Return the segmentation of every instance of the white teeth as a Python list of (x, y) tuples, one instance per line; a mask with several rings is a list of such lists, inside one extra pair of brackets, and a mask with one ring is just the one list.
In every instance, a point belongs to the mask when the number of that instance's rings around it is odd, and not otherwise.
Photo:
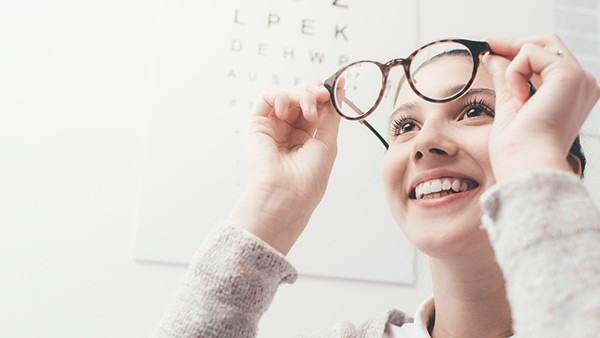
[(417, 199), (428, 198), (437, 198), (448, 195), (449, 193), (456, 192), (456, 193), (465, 191), (469, 190), (469, 186), (468, 182), (460, 179), (450, 179), (447, 178), (443, 179), (435, 179), (421, 183), (415, 187), (415, 196)]
[(426, 195), (421, 198), (425, 199), (433, 199), (443, 197), (452, 194), (452, 193), (448, 191), (444, 191), (442, 192), (434, 193)]
[(442, 185), (442, 189), (445, 190), (450, 190), (452, 186), (451, 182), (449, 181), (451, 180), (445, 179), (444, 178)]
[(437, 179), (439, 180), (435, 180), (431, 181), (431, 192), (436, 193), (436, 192), (440, 192), (442, 189), (442, 184), (441, 180)]
[(452, 182), (452, 190), (456, 192), (459, 192), (460, 190), (461, 184), (460, 180), (457, 179)]
[(428, 194), (431, 192), (431, 186), (429, 182), (425, 182), (422, 186), (421, 192), (423, 195)]

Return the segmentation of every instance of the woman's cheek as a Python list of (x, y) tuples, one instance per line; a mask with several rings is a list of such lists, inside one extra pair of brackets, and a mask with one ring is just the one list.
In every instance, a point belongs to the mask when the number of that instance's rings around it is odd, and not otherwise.
[(476, 157), (478, 160), (479, 164), (482, 168), (486, 174), (487, 178), (487, 183), (486, 181), (488, 187), (495, 183), (495, 179), (494, 177), (489, 155), (489, 138), (491, 127), (487, 130), (482, 132), (478, 139), (481, 140), (477, 143), (480, 145), (476, 152)]
[(397, 214), (404, 208), (402, 208), (404, 192), (404, 184), (406, 172), (406, 163), (400, 159), (404, 158), (399, 154), (395, 154), (390, 151), (385, 155), (382, 165), (382, 174), (383, 186), (387, 201), (396, 219), (399, 215)]

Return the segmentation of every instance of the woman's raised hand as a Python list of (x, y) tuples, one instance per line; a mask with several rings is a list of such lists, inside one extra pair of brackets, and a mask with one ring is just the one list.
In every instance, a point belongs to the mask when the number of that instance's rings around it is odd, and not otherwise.
[(339, 117), (330, 103), (329, 93), (320, 81), (301, 85), (289, 90), (265, 93), (257, 100), (249, 125), (249, 138), (246, 152), (249, 164), (248, 185), (229, 217), (231, 221), (254, 234), (282, 253), (287, 254), (304, 229), (316, 207), (324, 195), (337, 153), (337, 137), (339, 125)]
[[(494, 54), (484, 57), (484, 62), (493, 76), (496, 93), (496, 115), (490, 139), (490, 158), (497, 181), (522, 172), (537, 169), (557, 169), (572, 170), (567, 161), (570, 148), (584, 122), (600, 96), (600, 90), (594, 76), (583, 69), (574, 56), (557, 36), (550, 35), (527, 38), (511, 39), (487, 39)], [(534, 96), (530, 96), (528, 82), (531, 80), (537, 90)]]

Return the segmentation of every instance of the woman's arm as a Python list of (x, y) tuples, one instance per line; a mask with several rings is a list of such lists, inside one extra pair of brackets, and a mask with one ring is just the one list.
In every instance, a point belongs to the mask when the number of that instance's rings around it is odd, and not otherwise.
[(596, 337), (600, 331), (600, 212), (577, 176), (570, 173), (558, 171), (538, 171), (516, 177), (487, 191), (482, 199), (484, 215), (483, 226), (487, 230), (496, 253), (496, 257), (506, 279), (507, 293), (511, 307), (515, 332), (518, 337)]
[(337, 153), (337, 138), (340, 119), (330, 102), (329, 93), (320, 81), (303, 85), (290, 90), (264, 94), (257, 102), (249, 124), (249, 136), (246, 153), (250, 167), (247, 187), (229, 217), (232, 221), (260, 238), (280, 252), (286, 255), (303, 231), (316, 207), (324, 195)]
[(256, 237), (224, 219), (215, 227), (191, 261), (176, 293), (152, 337), (255, 337), (259, 320), (270, 304), (280, 283), (293, 283), (296, 278), (296, 271), (283, 256)]
[[(496, 116), (490, 137), (489, 156), (498, 184), (483, 195), (483, 224), (488, 232), (506, 280), (516, 336), (523, 337), (596, 337), (600, 331), (600, 226), (600, 213), (583, 186), (577, 173), (578, 168), (568, 161), (570, 148), (582, 125), (600, 96), (600, 89), (593, 75), (583, 69), (561, 40), (555, 36), (540, 36), (531, 38), (487, 40), (494, 54), (483, 60), (493, 76), (496, 93)], [(528, 84), (530, 80), (536, 85), (537, 91), (534, 96), (529, 95)]]
[(339, 118), (329, 101), (329, 94), (322, 84), (314, 82), (290, 90), (266, 93), (258, 99), (249, 124), (249, 138), (245, 145), (249, 166), (247, 185), (228, 218), (219, 224), (203, 244), (193, 259), (175, 296), (155, 332), (155, 337), (254, 337), (261, 317), (270, 304), (280, 283), (293, 283), (297, 273), (284, 257), (301, 234), (325, 192), (337, 151), (337, 137)]

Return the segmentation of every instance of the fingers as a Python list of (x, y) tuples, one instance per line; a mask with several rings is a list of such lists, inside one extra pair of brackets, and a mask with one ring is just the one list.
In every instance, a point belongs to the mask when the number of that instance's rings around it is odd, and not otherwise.
[[(330, 102), (330, 94), (321, 82), (314, 82), (304, 84), (288, 90), (265, 93), (256, 101), (253, 114), (259, 117), (266, 117), (272, 120), (267, 124), (277, 132), (279, 142), (289, 137), (288, 141), (293, 147), (302, 144), (309, 138), (315, 137), (329, 146), (335, 145), (339, 122), (339, 118)], [(294, 130), (303, 132), (299, 134), (294, 132)], [(278, 123), (281, 127), (276, 127)], [(283, 125), (287, 126), (281, 129)]]
[(496, 93), (496, 102), (508, 102), (514, 95), (516, 91), (518, 97), (519, 97), (518, 92), (526, 91), (525, 84), (527, 83), (527, 79), (515, 89), (514, 86), (507, 83), (507, 70), (511, 64), (510, 60), (498, 55), (486, 55), (483, 60), (484, 64), (492, 76)]
[[(492, 77), (496, 94), (496, 106), (501, 107), (506, 105), (513, 101), (515, 89), (507, 83), (506, 74), (511, 61), (501, 56), (495, 55), (486, 55), (483, 60), (484, 64), (488, 70)], [(496, 111), (496, 123), (505, 118), (505, 113), (513, 110), (506, 110), (506, 112), (500, 112)], [(517, 90), (523, 90), (522, 88)]]
[(484, 40), (489, 44), (493, 54), (501, 55), (510, 59), (514, 58), (521, 50), (526, 45), (531, 44), (546, 49), (552, 53), (557, 54), (562, 54), (563, 57), (566, 57), (574, 60), (575, 58), (573, 54), (568, 49), (557, 35), (538, 35), (540, 36), (513, 38), (489, 38)]
[(538, 89), (544, 84), (547, 88), (550, 83), (554, 85), (566, 86), (573, 85), (583, 78), (586, 78), (586, 73), (574, 56), (557, 35), (546, 35), (523, 38), (504, 39), (494, 38), (487, 39), (494, 54), (512, 61), (506, 70), (506, 80), (515, 98), (523, 102), (529, 100), (529, 83), (532, 82)]
[(330, 105), (325, 107), (326, 111), (321, 115), (318, 128), (315, 134), (315, 139), (322, 141), (329, 149), (337, 149), (337, 139), (340, 122), (340, 116), (333, 111), (333, 107)]
[(568, 63), (563, 57), (551, 52), (547, 49), (533, 44), (524, 44), (520, 52), (515, 57), (507, 69), (507, 80), (513, 89), (513, 93), (517, 98), (523, 102), (527, 101), (529, 97), (529, 90), (528, 81), (535, 75), (539, 74), (543, 81), (549, 75), (551, 68), (558, 67), (557, 63)]
[(312, 123), (318, 122), (318, 108), (329, 100), (329, 94), (327, 90), (320, 82), (315, 82), (302, 85), (290, 90), (264, 93), (256, 103), (254, 109), (255, 116), (274, 117), (291, 124), (295, 122), (299, 116)]
[[(548, 75), (553, 73), (556, 78), (556, 70), (563, 68), (558, 74), (565, 74), (565, 66), (569, 67), (568, 62), (563, 57), (547, 49), (534, 44), (524, 44), (521, 49), (512, 60), (506, 71), (506, 77), (512, 93), (520, 102), (525, 102), (531, 97), (530, 84), (533, 83), (538, 90), (547, 79), (548, 81)], [(579, 67), (576, 63), (572, 64)]]
[[(545, 135), (553, 141), (547, 144), (559, 144), (568, 150), (570, 145), (598, 98), (598, 85), (593, 75), (582, 68), (575, 58), (558, 37), (552, 35), (538, 37), (514, 39), (487, 39), (494, 53), (484, 58), (483, 61), (492, 75), (497, 96), (496, 105), (496, 120), (494, 124), (501, 127), (510, 123), (520, 130), (518, 134), (535, 130), (536, 135)], [(529, 82), (534, 82), (537, 89), (536, 95), (530, 96)]]

